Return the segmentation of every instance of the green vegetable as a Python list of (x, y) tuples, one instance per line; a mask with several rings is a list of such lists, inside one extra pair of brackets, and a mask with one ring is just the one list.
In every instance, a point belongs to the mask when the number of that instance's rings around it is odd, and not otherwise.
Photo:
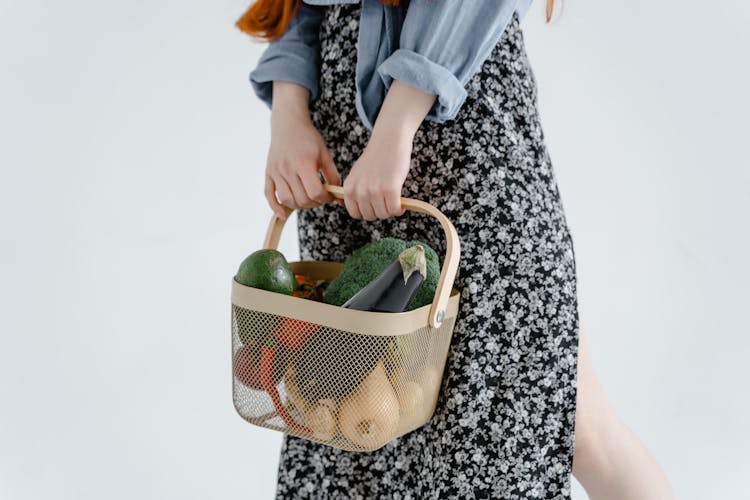
[(342, 307), (360, 310), (383, 312), (402, 312), (411, 302), (426, 276), (426, 262), (424, 248), (420, 245), (414, 245), (401, 252), (396, 260), (389, 265), (374, 279), (347, 301)]
[(281, 252), (273, 249), (261, 249), (251, 254), (243, 260), (235, 277), (236, 281), (244, 285), (288, 295), (292, 295), (296, 288), (297, 284), (296, 278), (284, 256)]
[(359, 291), (371, 282), (395, 260), (406, 249), (418, 244), (424, 248), (426, 260), (426, 277), (418, 289), (414, 298), (405, 310), (409, 311), (429, 304), (433, 301), (440, 275), (440, 263), (436, 252), (426, 244), (420, 241), (408, 241), (396, 238), (387, 237), (365, 245), (354, 251), (344, 263), (342, 272), (328, 285), (322, 300), (327, 303), (340, 306), (344, 304)]
[[(239, 283), (243, 285), (292, 296), (297, 286), (297, 280), (283, 254), (275, 249), (262, 249), (254, 252), (244, 259), (240, 265), (237, 273), (234, 278)], [(246, 347), (266, 345), (269, 330), (253, 328), (253, 322), (241, 321), (236, 321), (237, 329), (241, 341)]]

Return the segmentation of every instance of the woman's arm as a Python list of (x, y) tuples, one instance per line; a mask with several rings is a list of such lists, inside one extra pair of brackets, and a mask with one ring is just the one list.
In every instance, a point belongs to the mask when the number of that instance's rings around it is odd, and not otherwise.
[(290, 21), (281, 37), (271, 42), (264, 51), (255, 67), (250, 74), (250, 81), (257, 96), (271, 109), (273, 94), (273, 82), (279, 80), (295, 83), (309, 90), (309, 100), (314, 99), (318, 91), (318, 75), (320, 60), (320, 52), (319, 31), (323, 16), (323, 9), (302, 3)]
[(368, 220), (382, 219), (403, 214), (400, 201), (402, 187), (409, 171), (413, 139), (420, 125), (433, 105), (436, 95), (428, 93), (410, 85), (394, 80), (386, 96), (373, 128), (370, 139), (363, 153), (353, 166), (344, 183), (344, 195), (346, 208), (352, 217)]
[(401, 214), (398, 198), (409, 170), (413, 136), (422, 120), (442, 122), (454, 119), (466, 98), (465, 85), (476, 72), (498, 42), (514, 12), (525, 0), (440, 0), (410, 0), (400, 35), (399, 47), (377, 68), (387, 90), (387, 94), (374, 125), (370, 142), (344, 182), (345, 202), (351, 216), (370, 220)]
[(335, 200), (324, 187), (318, 175), (320, 170), (328, 183), (334, 185), (341, 185), (341, 178), (335, 166), (324, 140), (312, 122), (309, 111), (309, 101), (310, 91), (302, 85), (285, 81), (273, 81), (273, 99), (271, 115), (271, 141), (266, 166), (264, 193), (270, 207), (284, 221), (286, 216), (282, 205), (294, 209), (315, 207)]
[(309, 112), (309, 104), (317, 94), (320, 51), (318, 34), (323, 12), (322, 8), (301, 4), (282, 36), (269, 44), (251, 74), (250, 79), (255, 93), (271, 110), (271, 140), (266, 165), (264, 193), (270, 208), (281, 218), (286, 220), (285, 206), (294, 209), (309, 208), (333, 201), (333, 197), (325, 190), (318, 174), (319, 170), (330, 184), (341, 185), (341, 180), (324, 140), (312, 123)]
[(524, 0), (439, 0), (411, 0), (400, 34), (399, 47), (377, 68), (387, 89), (393, 80), (399, 80), (419, 88), (426, 92), (436, 94), (437, 98), (426, 119), (441, 123), (455, 118), (466, 97), (465, 86), (482, 65), (499, 41), (513, 14)]

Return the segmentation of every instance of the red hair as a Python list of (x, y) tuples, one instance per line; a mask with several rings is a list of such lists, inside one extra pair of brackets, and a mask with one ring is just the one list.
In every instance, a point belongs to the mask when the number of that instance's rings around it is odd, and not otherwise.
[[(285, 31), (290, 21), (299, 8), (302, 0), (256, 0), (236, 22), (236, 26), (242, 31), (252, 36), (267, 40), (272, 40), (280, 37)], [(546, 0), (546, 18), (549, 23), (553, 12), (554, 0)], [(380, 0), (385, 5), (395, 6), (399, 4), (399, 0)]]

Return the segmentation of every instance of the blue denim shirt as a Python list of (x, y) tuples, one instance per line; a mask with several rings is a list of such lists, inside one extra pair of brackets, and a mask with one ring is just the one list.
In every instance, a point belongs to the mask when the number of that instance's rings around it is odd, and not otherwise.
[(481, 65), (499, 40), (514, 12), (522, 19), (533, 0), (410, 0), (407, 6), (386, 6), (379, 0), (304, 0), (283, 35), (269, 44), (249, 76), (256, 95), (270, 107), (272, 102), (272, 82), (279, 79), (305, 86), (310, 92), (311, 101), (317, 97), (320, 58), (319, 29), (324, 12), (321, 5), (362, 2), (357, 50), (356, 85), (356, 107), (363, 124), (371, 130), (393, 78), (438, 96), (425, 119), (441, 123), (454, 118), (466, 98), (465, 86)]

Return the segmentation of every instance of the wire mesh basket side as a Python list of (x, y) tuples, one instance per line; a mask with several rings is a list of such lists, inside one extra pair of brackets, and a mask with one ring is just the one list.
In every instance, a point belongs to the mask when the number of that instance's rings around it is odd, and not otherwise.
[(390, 336), (370, 336), (268, 313), (251, 310), (232, 304), (233, 396), (238, 413), (249, 422), (351, 451), (366, 451), (379, 448), (394, 438), (424, 424), (433, 413), (441, 385), (442, 374), (455, 318), (449, 318), (438, 328), (426, 326), (406, 335)]

